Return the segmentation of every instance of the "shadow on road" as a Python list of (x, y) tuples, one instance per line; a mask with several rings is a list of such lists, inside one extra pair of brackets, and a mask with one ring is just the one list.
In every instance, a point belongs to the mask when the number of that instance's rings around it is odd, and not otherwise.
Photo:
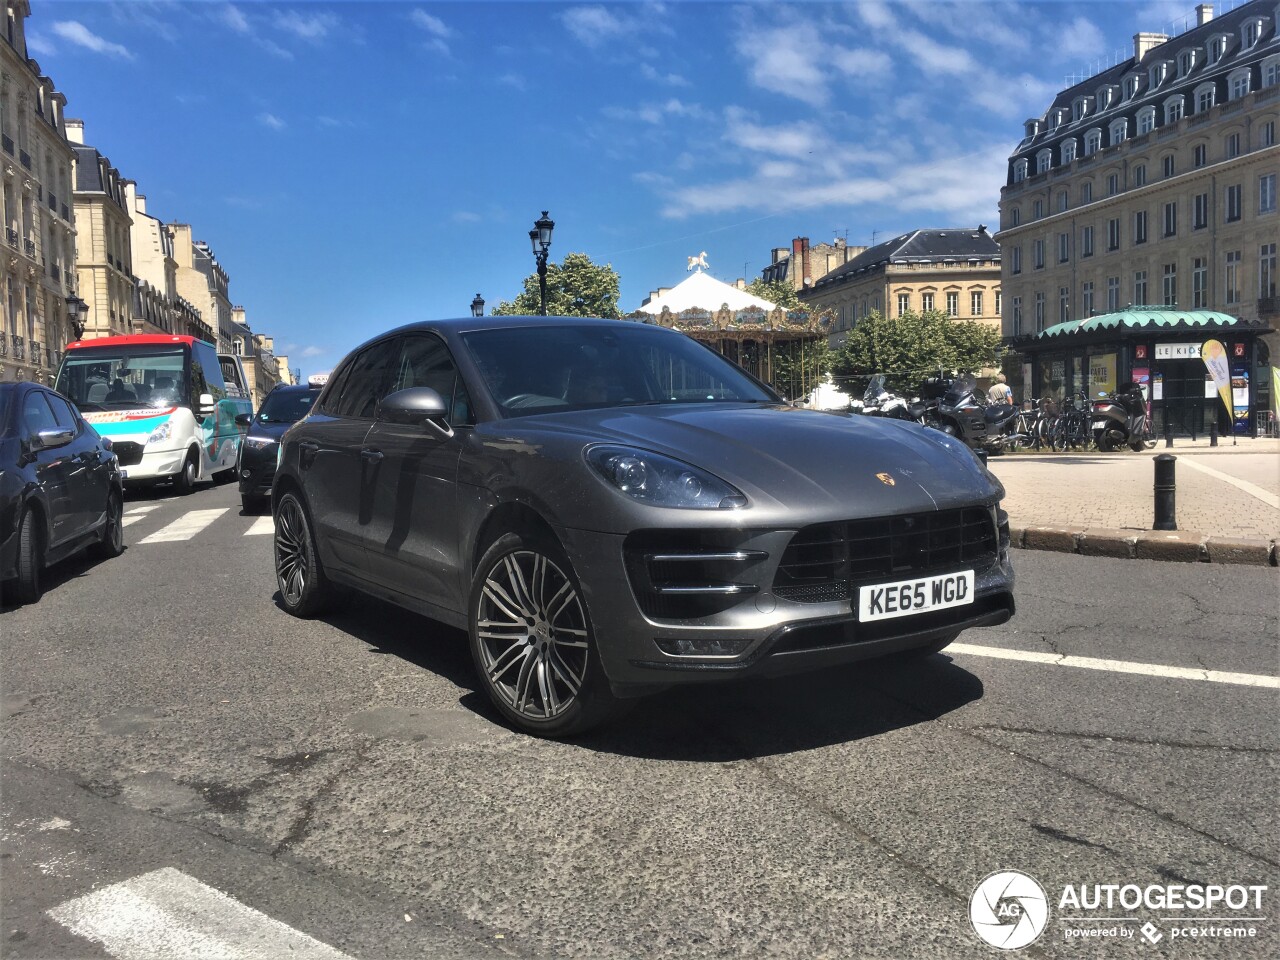
[[(916, 662), (874, 661), (787, 678), (682, 686), (631, 703), (631, 711), (608, 727), (590, 732), (570, 742), (583, 749), (648, 759), (699, 762), (727, 762), (807, 750), (862, 739), (936, 719), (982, 697), (984, 689), (980, 679), (940, 654)], [(464, 632), (375, 599), (349, 593), (339, 609), (321, 619), (371, 646), (373, 653), (394, 655), (470, 691), (459, 700), (460, 705), (496, 724), (505, 724), (478, 684)]]

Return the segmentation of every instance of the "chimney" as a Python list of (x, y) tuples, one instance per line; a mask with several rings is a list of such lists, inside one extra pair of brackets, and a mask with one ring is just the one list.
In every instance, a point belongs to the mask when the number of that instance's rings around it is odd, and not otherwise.
[(1199, 4), (1195, 9), (1197, 18), (1197, 26), (1202, 26), (1212, 20), (1214, 15), (1214, 9), (1212, 4)]
[(146, 196), (142, 194), (135, 194), (134, 207), (136, 211), (141, 214), (147, 214), (146, 203)]
[(79, 119), (66, 118), (64, 123), (66, 132), (67, 139), (70, 143), (84, 145), (84, 122)]
[(813, 280), (810, 262), (810, 246), (808, 238), (802, 238), (802, 247), (803, 269), (802, 279), (803, 287), (807, 288), (812, 285)]
[(1138, 33), (1133, 36), (1135, 62), (1140, 62), (1151, 50), (1167, 41), (1169, 37), (1165, 34), (1151, 33)]

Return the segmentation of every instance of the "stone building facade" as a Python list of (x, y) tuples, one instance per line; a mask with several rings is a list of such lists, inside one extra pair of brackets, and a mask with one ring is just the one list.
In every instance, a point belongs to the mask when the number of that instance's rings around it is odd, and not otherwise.
[(229, 277), (218, 261), (209, 245), (203, 241), (193, 240), (191, 225), (173, 222), (166, 225), (172, 243), (172, 254), (176, 263), (176, 284), (178, 295), (194, 305), (212, 332), (219, 353), (233, 353), (234, 324), (229, 296)]
[(132, 220), (130, 236), (132, 262), (136, 277), (133, 323), (135, 333), (159, 332), (193, 336), (213, 343), (216, 338), (212, 328), (204, 320), (198, 307), (178, 294), (177, 281), (178, 265), (174, 255), (174, 239), (167, 226), (158, 218), (148, 213), (146, 196), (137, 192), (136, 183), (125, 181), (126, 197)]
[(836, 238), (830, 245), (824, 242), (812, 246), (807, 236), (793, 239), (791, 248), (774, 248), (771, 252), (771, 263), (761, 273), (764, 282), (786, 282), (797, 292), (810, 287), (821, 278), (866, 250), (866, 246), (849, 246), (844, 238)]
[[(1058, 93), (1044, 116), (1026, 121), (1023, 138), (1011, 156), (1000, 203), (1004, 337), (1026, 362), (1010, 364), (1011, 381), (1028, 380), (1028, 390), (1050, 382), (1060, 394), (1086, 388), (1072, 379), (1071, 369), (1088, 369), (1093, 351), (1116, 353), (1122, 381), (1135, 369), (1149, 371), (1155, 347), (1146, 328), (1120, 324), (1113, 343), (1092, 345), (1055, 335), (1049, 359), (1044, 331), (1059, 325), (1144, 307), (1154, 310), (1215, 311), (1240, 320), (1225, 335), (1232, 352), (1246, 362), (1253, 407), (1269, 406), (1269, 357), (1278, 345), (1271, 330), (1280, 316), (1277, 294), (1277, 245), (1280, 241), (1277, 188), (1280, 177), (1280, 45), (1276, 30), (1280, 7), (1271, 0), (1254, 0), (1215, 18), (1210, 4), (1198, 7), (1195, 25), (1179, 36), (1137, 33), (1132, 58)], [(1066, 375), (1053, 378), (1037, 367), (1056, 363)]]
[(75, 247), (79, 295), (86, 302), (83, 338), (125, 335), (133, 332), (134, 284), (130, 235), (132, 220), (129, 211), (124, 178), (98, 150), (84, 143), (84, 126), (81, 120), (66, 120), (66, 130), (74, 151), (74, 197), (76, 230)]
[(9, 0), (0, 48), (0, 168), (3, 174), (4, 243), (0, 248), (0, 380), (35, 379), (50, 383), (65, 344), (73, 337), (67, 318), (67, 298), (77, 292), (74, 213), (72, 204), (73, 156), (64, 115), (66, 100), (26, 50), (25, 22), (31, 11), (26, 0)]

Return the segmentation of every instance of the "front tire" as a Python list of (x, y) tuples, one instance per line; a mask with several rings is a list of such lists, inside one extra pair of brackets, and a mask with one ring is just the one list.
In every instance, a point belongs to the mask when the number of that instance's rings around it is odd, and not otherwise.
[(198, 473), (197, 454), (189, 453), (180, 471), (174, 478), (174, 487), (177, 494), (181, 496), (188, 496), (194, 489)]
[(108, 496), (107, 516), (100, 541), (93, 546), (93, 555), (102, 559), (108, 559), (120, 556), (124, 550), (123, 525), (123, 505), (121, 495), (113, 490)]
[(332, 593), (318, 559), (311, 522), (305, 507), (296, 493), (288, 492), (282, 497), (276, 510), (274, 547), (277, 582), (283, 608), (293, 616), (305, 619), (313, 617), (325, 609)]
[(43, 589), (41, 580), (44, 562), (42, 538), (36, 511), (28, 510), (24, 511), (19, 528), (16, 570), (17, 574), (13, 584), (12, 597), (19, 604), (28, 604), (37, 602), (42, 595)]
[(469, 641), (473, 660), (482, 685), (501, 714), (517, 729), (539, 737), (556, 738), (578, 734), (615, 716), (621, 710), (604, 674), (579, 580), (562, 548), (548, 537), (527, 533), (507, 533), (489, 546), (477, 566), (469, 601)]

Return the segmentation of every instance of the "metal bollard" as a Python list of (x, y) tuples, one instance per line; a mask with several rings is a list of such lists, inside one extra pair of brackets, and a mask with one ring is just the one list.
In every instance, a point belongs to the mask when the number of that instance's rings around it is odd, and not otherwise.
[(1165, 454), (1154, 456), (1154, 517), (1153, 530), (1176, 530), (1176, 491), (1175, 472), (1176, 456)]
[(1216, 419), (1210, 423), (1210, 434), (1209, 432), (1210, 447), (1214, 447), (1218, 446), (1218, 432)]
[(1165, 447), (1170, 449), (1173, 445), (1172, 428), (1171, 421), (1166, 417), (1164, 425), (1164, 431)]

